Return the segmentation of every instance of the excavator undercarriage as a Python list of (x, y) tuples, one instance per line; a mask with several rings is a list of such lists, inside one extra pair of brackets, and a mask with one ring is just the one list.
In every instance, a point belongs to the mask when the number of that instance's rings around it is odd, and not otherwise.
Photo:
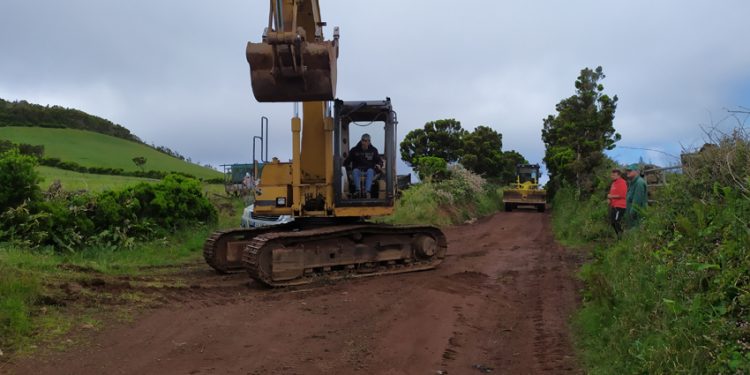
[(446, 238), (438, 228), (430, 226), (394, 226), (364, 222), (355, 224), (326, 226), (302, 227), (297, 223), (254, 229), (237, 229), (215, 233), (205, 244), (204, 257), (209, 264), (220, 272), (230, 272), (245, 268), (251, 278), (263, 284), (274, 287), (306, 284), (322, 279), (337, 279), (403, 273), (435, 268), (445, 257), (447, 246)]

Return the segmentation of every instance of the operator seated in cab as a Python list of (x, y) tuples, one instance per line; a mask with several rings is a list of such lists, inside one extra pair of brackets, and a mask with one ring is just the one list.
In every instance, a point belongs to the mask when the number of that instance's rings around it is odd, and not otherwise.
[[(352, 177), (354, 184), (354, 193), (353, 197), (361, 197), (370, 198), (372, 189), (373, 182), (376, 173), (382, 173), (383, 161), (377, 149), (371, 143), (371, 139), (369, 134), (363, 134), (360, 141), (352, 148), (342, 164), (348, 168), (351, 163), (352, 173)], [(364, 188), (364, 195), (362, 191), (361, 178), (364, 172), (365, 177)]]

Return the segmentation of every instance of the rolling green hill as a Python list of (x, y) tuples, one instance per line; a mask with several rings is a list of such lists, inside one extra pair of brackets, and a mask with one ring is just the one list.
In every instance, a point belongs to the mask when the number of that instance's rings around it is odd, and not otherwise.
[(58, 158), (63, 161), (74, 162), (86, 167), (121, 168), (126, 171), (136, 171), (140, 169), (131, 160), (135, 157), (144, 157), (148, 160), (143, 167), (146, 171), (151, 170), (170, 172), (183, 172), (201, 178), (222, 178), (222, 173), (196, 164), (189, 163), (160, 152), (146, 145), (107, 135), (82, 130), (33, 127), (0, 127), (0, 139), (5, 139), (18, 144), (44, 145), (44, 156), (48, 158)]
[(0, 126), (21, 126), (30, 127), (63, 128), (86, 130), (139, 142), (141, 140), (124, 127), (102, 118), (76, 109), (57, 106), (44, 106), (28, 102), (24, 100), (16, 101), (7, 101), (0, 98)]

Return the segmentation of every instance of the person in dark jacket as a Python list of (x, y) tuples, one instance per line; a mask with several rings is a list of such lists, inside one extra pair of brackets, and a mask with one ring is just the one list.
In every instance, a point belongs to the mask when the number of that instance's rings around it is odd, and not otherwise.
[(630, 227), (635, 227), (639, 225), (642, 218), (642, 210), (646, 208), (648, 204), (647, 197), (647, 185), (645, 181), (640, 175), (640, 167), (636, 164), (632, 164), (626, 168), (628, 180), (628, 188), (626, 198), (626, 224)]
[(363, 173), (365, 174), (365, 183), (364, 187), (366, 195), (369, 199), (371, 193), (371, 189), (376, 170), (380, 170), (383, 164), (383, 160), (375, 147), (371, 145), (371, 138), (369, 134), (363, 134), (356, 146), (352, 148), (344, 161), (344, 166), (349, 166), (351, 163), (352, 173), (352, 177), (354, 182), (355, 192), (355, 196), (360, 197), (362, 193), (360, 184), (360, 180)]

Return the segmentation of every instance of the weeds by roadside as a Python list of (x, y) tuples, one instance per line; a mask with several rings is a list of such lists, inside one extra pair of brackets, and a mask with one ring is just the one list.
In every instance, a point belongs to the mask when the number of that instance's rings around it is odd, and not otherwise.
[(488, 215), (499, 210), (502, 206), (502, 189), (489, 183), (484, 179), (459, 165), (449, 167), (449, 177), (438, 181), (429, 180), (415, 185), (405, 191), (401, 199), (397, 202), (394, 214), (384, 219), (385, 222), (393, 224), (421, 224), (446, 225), (462, 223), (473, 218)]
[[(583, 307), (574, 319), (581, 356), (590, 374), (750, 373), (750, 255), (747, 251), (750, 247), (750, 199), (745, 190), (750, 180), (747, 174), (750, 157), (747, 137), (738, 132), (721, 140), (709, 153), (693, 155), (691, 168), (682, 176), (675, 176), (646, 213), (646, 219), (639, 228), (628, 230), (621, 241), (615, 241), (605, 221), (605, 206), (599, 196), (580, 201), (573, 191), (560, 191), (555, 197), (554, 223), (556, 236), (565, 243), (593, 246), (592, 261), (583, 267), (580, 275), (586, 283)], [(715, 155), (732, 155), (730, 159)], [(717, 167), (719, 161), (725, 165)]]

